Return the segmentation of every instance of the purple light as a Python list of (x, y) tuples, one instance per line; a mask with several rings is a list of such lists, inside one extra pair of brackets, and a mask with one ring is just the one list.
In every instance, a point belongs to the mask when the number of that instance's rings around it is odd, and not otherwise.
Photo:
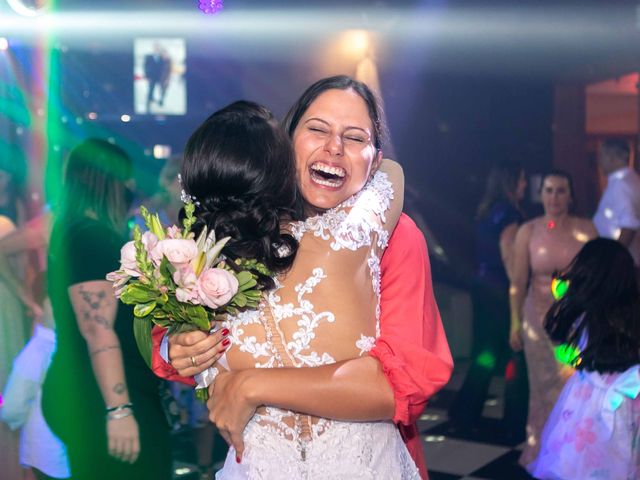
[(224, 5), (223, 0), (199, 0), (198, 7), (203, 13), (208, 14), (217, 14), (223, 9)]

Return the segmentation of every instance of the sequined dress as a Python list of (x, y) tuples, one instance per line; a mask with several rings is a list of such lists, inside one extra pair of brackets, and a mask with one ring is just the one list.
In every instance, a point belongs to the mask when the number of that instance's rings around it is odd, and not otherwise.
[(553, 273), (565, 269), (581, 248), (590, 238), (576, 226), (568, 230), (550, 229), (541, 221), (534, 220), (529, 247), (531, 274), (529, 289), (523, 307), (523, 343), (527, 363), (529, 382), (529, 408), (527, 424), (527, 441), (519, 461), (521, 465), (526, 466), (537, 457), (540, 444), (540, 438), (544, 425), (558, 398), (566, 381), (573, 374), (573, 369), (566, 365), (559, 363), (555, 358), (553, 346), (543, 326), (545, 315), (553, 303), (553, 299), (550, 287)]
[[(325, 213), (291, 225), (292, 234), (301, 242), (292, 270), (277, 280), (277, 288), (266, 295), (259, 310), (242, 313), (225, 321), (232, 344), (222, 362), (232, 369), (249, 368), (314, 367), (364, 355), (372, 348), (379, 331), (380, 258), (400, 214), (400, 208), (393, 200), (393, 188), (385, 173), (378, 172), (363, 190), (339, 206)], [(262, 407), (251, 419), (244, 432), (245, 450), (240, 464), (236, 463), (234, 449), (230, 449), (223, 469), (216, 474), (216, 479), (419, 479), (419, 473), (395, 425), (390, 421), (366, 422), (348, 422), (317, 418), (271, 407)]]

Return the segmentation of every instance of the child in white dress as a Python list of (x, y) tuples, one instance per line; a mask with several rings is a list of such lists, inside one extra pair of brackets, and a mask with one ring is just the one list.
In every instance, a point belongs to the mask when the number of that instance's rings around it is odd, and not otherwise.
[(577, 370), (566, 384), (546, 424), (542, 435), (540, 454), (527, 468), (535, 478), (561, 480), (588, 479), (631, 480), (640, 478), (640, 297), (633, 261), (627, 249), (616, 241), (599, 238), (586, 243), (567, 270), (559, 279), (567, 288), (566, 293), (554, 304), (546, 316), (545, 328), (553, 341), (564, 344), (565, 349), (577, 349), (572, 362)]

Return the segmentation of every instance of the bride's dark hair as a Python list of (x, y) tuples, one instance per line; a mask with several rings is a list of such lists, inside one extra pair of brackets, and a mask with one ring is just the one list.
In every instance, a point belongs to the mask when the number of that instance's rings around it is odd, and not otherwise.
[[(186, 144), (181, 172), (182, 182), (185, 192), (195, 198), (195, 215), (197, 220), (192, 229), (198, 235), (205, 226), (216, 233), (216, 238), (232, 237), (222, 252), (231, 260), (238, 258), (254, 259), (264, 264), (274, 273), (285, 271), (292, 265), (299, 244), (290, 234), (282, 232), (281, 223), (302, 218), (302, 208), (297, 186), (293, 151), (289, 140), (267, 108), (253, 102), (238, 101), (216, 112), (206, 119), (191, 136)], [(274, 287), (273, 279), (262, 275), (259, 282), (267, 288)]]

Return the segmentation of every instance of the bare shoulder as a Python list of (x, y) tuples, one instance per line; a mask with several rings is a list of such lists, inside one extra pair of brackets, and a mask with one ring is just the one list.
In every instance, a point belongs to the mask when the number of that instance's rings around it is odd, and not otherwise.
[(404, 180), (404, 173), (402, 168), (400, 164), (393, 160), (387, 158), (383, 158), (380, 163), (378, 170), (387, 174), (391, 179)]
[(581, 232), (587, 235), (590, 239), (598, 236), (597, 231), (591, 219), (582, 217), (573, 217), (575, 228)]
[(535, 227), (541, 221), (541, 217), (538, 217), (523, 223), (518, 229), (516, 236), (529, 238), (532, 234)]

